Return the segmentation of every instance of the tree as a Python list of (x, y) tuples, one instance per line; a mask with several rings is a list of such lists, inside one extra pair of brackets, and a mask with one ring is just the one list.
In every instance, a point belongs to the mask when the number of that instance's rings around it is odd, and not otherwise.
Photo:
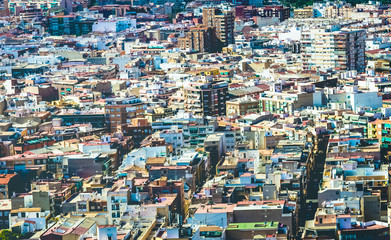
[(16, 240), (20, 239), (20, 238), (19, 234), (15, 233), (11, 233), (13, 232), (10, 230), (1, 230), (0, 235), (0, 239), (3, 240)]
[(12, 233), (12, 231), (7, 229), (3, 229), (5, 230), (1, 230), (0, 235), (0, 239), (3, 240), (16, 240), (20, 239), (20, 238), (19, 234), (15, 233)]

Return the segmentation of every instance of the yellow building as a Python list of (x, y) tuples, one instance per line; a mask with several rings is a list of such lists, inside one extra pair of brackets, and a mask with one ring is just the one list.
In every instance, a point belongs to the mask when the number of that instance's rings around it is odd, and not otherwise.
[(302, 19), (309, 18), (313, 18), (313, 8), (308, 6), (309, 7), (306, 7), (298, 9), (294, 9), (294, 18), (298, 18)]
[(217, 68), (212, 68), (208, 69), (202, 69), (191, 71), (185, 72), (189, 74), (190, 74), (194, 76), (212, 76), (219, 75), (220, 73), (219, 69)]

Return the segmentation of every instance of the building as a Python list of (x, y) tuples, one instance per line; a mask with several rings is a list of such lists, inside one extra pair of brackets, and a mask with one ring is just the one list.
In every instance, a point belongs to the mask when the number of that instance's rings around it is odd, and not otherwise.
[(232, 115), (237, 116), (243, 116), (250, 113), (257, 113), (259, 110), (259, 101), (256, 100), (246, 96), (246, 97), (234, 99), (226, 102), (226, 115), (228, 116)]
[(70, 81), (56, 82), (51, 85), (57, 90), (58, 94), (58, 98), (61, 99), (63, 96), (72, 95), (74, 94), (75, 86), (77, 82), (72, 80), (73, 81)]
[(228, 83), (220, 81), (206, 81), (206, 78), (203, 79), (205, 80), (193, 83), (189, 87), (185, 89), (185, 108), (189, 111), (195, 114), (201, 114), (207, 116), (225, 115), (226, 111), (226, 102), (229, 96), (228, 93)]
[(64, 176), (69, 177), (75, 176), (86, 177), (90, 177), (96, 174), (101, 174), (106, 175), (111, 173), (112, 169), (111, 164), (111, 160), (107, 154), (102, 154), (100, 153), (98, 154), (71, 155), (64, 156), (63, 161), (63, 172)]
[(362, 222), (357, 222), (353, 223), (350, 215), (341, 215), (337, 217), (337, 236), (340, 240), (344, 239), (373, 240), (385, 240), (390, 238), (390, 231), (389, 227), (387, 223), (378, 221)]
[(350, 4), (341, 5), (343, 4), (338, 4), (336, 5), (331, 5), (325, 8), (324, 17), (327, 18), (336, 18), (340, 17), (349, 18), (352, 16), (353, 12), (353, 8), (351, 8)]
[(82, 219), (78, 218), (72, 218), (68, 219), (63, 219), (55, 224), (45, 231), (40, 237), (41, 240), (47, 240), (56, 239), (60, 240), (73, 239), (83, 239), (88, 237), (86, 236), (96, 235), (97, 231), (97, 225), (95, 221), (86, 218)]
[(276, 89), (275, 92), (268, 92), (262, 93), (259, 99), (260, 101), (260, 107), (261, 111), (268, 111), (272, 113), (283, 114), (293, 114), (294, 110), (309, 106), (322, 106), (322, 92), (315, 92), (315, 86), (311, 85), (305, 87), (304, 85), (302, 89), (296, 92), (292, 91), (287, 92)]
[(48, 65), (32, 64), (24, 64), (12, 68), (12, 77), (21, 79), (27, 76), (37, 74), (42, 74), (48, 71), (49, 70), (49, 66)]
[(51, 215), (50, 211), (44, 211), (40, 208), (39, 207), (37, 208), (20, 208), (16, 210), (11, 210), (9, 220), (9, 228), (11, 228), (15, 225), (19, 223), (24, 223), (22, 222), (29, 221), (34, 222), (34, 230), (44, 230), (47, 226), (48, 221)]
[(106, 124), (106, 120), (105, 115), (104, 113), (94, 113), (90, 112), (78, 111), (79, 112), (69, 113), (60, 113), (53, 115), (52, 116), (53, 120), (56, 119), (60, 122), (61, 125), (65, 126), (69, 126), (77, 124), (91, 124), (93, 128), (105, 128)]
[(50, 146), (51, 146), (55, 143), (54, 139), (44, 138), (35, 138), (37, 139), (33, 139), (19, 143), (15, 144), (14, 147), (15, 154), (21, 154), (27, 151), (45, 147)]
[(215, 174), (217, 165), (220, 160), (225, 153), (225, 135), (220, 133), (221, 134), (214, 134), (208, 135), (208, 136), (205, 140), (204, 145), (205, 151), (210, 153), (210, 169), (209, 169), (211, 174)]
[(209, 27), (214, 27), (215, 31), (218, 42), (218, 47), (224, 47), (234, 43), (234, 13), (231, 11), (222, 11), (218, 8), (204, 8), (202, 13), (203, 15), (203, 24)]
[(0, 200), (0, 229), (5, 229), (9, 228), (9, 216), (10, 212), (12, 209), (12, 204), (10, 199), (2, 199), (4, 200)]
[(236, 206), (236, 204), (224, 204), (204, 205), (202, 204), (201, 206), (197, 208), (196, 212), (194, 213), (194, 217), (193, 219), (194, 223), (202, 225), (214, 226), (218, 226), (223, 228), (227, 228), (229, 223), (233, 223), (233, 211)]
[(368, 137), (372, 139), (378, 139), (381, 143), (382, 148), (386, 149), (390, 149), (391, 147), (391, 121), (389, 120), (382, 120), (378, 119), (376, 120), (368, 123)]
[(259, 13), (259, 15), (262, 17), (260, 18), (265, 18), (278, 17), (280, 22), (282, 22), (290, 18), (290, 9), (289, 7), (279, 6), (267, 6), (260, 8)]
[(19, 175), (17, 174), (0, 174), (0, 199), (9, 199), (13, 194), (17, 192), (21, 192), (24, 190), (24, 186), (22, 181)]
[(60, 7), (61, 2), (65, 0), (43, 0), (31, 1), (27, 2), (28, 4), (25, 1), (21, 0), (7, 0), (8, 2), (8, 8), (11, 13), (16, 14), (20, 11), (20, 8), (41, 9), (40, 10), (46, 11), (51, 8)]
[(9, 9), (8, 0), (4, 0), (0, 1), (0, 16), (2, 17), (9, 16), (10, 12)]
[(356, 70), (362, 73), (365, 69), (365, 44), (366, 34), (365, 30), (351, 30), (333, 31), (329, 32), (324, 29), (312, 29), (309, 31), (302, 33), (301, 47), (302, 65), (303, 70), (335, 69), (336, 70)]
[(87, 34), (92, 31), (92, 27), (94, 23), (94, 20), (85, 19), (80, 16), (72, 15), (55, 15), (57, 16), (52, 16), (48, 17), (48, 23), (47, 21), (48, 30), (47, 30), (50, 34), (55, 36), (70, 35), (75, 35), (79, 36), (82, 35)]
[(185, 195), (188, 190), (188, 188), (183, 180), (168, 180), (167, 177), (162, 176), (161, 178), (154, 181), (150, 183), (149, 188), (149, 192), (150, 196), (160, 198), (165, 198), (168, 200), (172, 199), (173, 203), (169, 207), (172, 213), (177, 213), (183, 216), (185, 215)]
[(136, 147), (140, 146), (140, 143), (148, 136), (152, 133), (152, 129), (151, 126), (146, 118), (134, 118), (132, 119), (131, 120), (131, 124), (124, 124), (118, 125), (117, 130), (117, 132), (121, 132), (124, 136), (131, 136), (133, 140)]
[(180, 49), (192, 49), (193, 51), (200, 52), (215, 52), (218, 50), (216, 44), (216, 39), (215, 32), (214, 28), (213, 28), (209, 26), (202, 26), (201, 24), (201, 26), (190, 28), (190, 31), (188, 32), (186, 37), (178, 39), (178, 45)]
[[(325, 88), (325, 95), (328, 107), (336, 110), (341, 109), (351, 109), (355, 111), (359, 111), (361, 109), (376, 109), (382, 107), (382, 96), (379, 92), (375, 91), (366, 91), (366, 89), (359, 88), (356, 86), (345, 86), (343, 90), (338, 88)], [(365, 119), (362, 116), (360, 120), (361, 122)], [(355, 123), (352, 120), (351, 123)]]
[(309, 18), (313, 18), (313, 8), (309, 6), (306, 7), (297, 9), (294, 9), (294, 18), (304, 19)]
[(136, 28), (136, 19), (131, 19), (119, 18), (115, 20), (111, 19), (107, 21), (103, 21), (101, 20), (93, 23), (92, 30), (94, 32), (119, 32), (130, 28), (132, 29)]
[(130, 189), (126, 187), (119, 186), (115, 186), (107, 192), (107, 207), (109, 223), (112, 224), (119, 224), (122, 214), (125, 212), (126, 208), (130, 201)]
[(260, 239), (259, 236), (268, 236), (264, 239), (280, 239), (287, 238), (288, 228), (281, 226), (279, 222), (275, 222), (271, 221), (272, 222), (265, 222), (243, 223), (230, 223), (226, 230), (226, 235), (227, 239), (237, 240), (244, 239)]
[(235, 7), (235, 18), (248, 19), (252, 18), (252, 17), (257, 15), (257, 9), (255, 6), (251, 5), (246, 6), (244, 5), (240, 5)]
[(118, 126), (122, 124), (129, 124), (133, 118), (143, 118), (145, 112), (146, 106), (139, 98), (132, 96), (134, 97), (122, 98), (107, 98), (105, 101), (105, 105), (106, 117), (108, 121), (108, 124), (110, 127), (111, 132), (116, 132)]

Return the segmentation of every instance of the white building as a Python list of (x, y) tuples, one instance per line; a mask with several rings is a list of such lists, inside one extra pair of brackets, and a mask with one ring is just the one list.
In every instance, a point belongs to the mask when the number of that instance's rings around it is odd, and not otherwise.
[(120, 32), (127, 29), (133, 29), (137, 28), (136, 19), (127, 19), (123, 18), (121, 19), (111, 19), (107, 21), (98, 21), (93, 24), (92, 29), (93, 32)]

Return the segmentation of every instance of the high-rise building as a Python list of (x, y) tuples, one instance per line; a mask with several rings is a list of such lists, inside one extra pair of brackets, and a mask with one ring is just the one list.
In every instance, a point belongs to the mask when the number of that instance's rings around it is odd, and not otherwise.
[(222, 11), (217, 8), (203, 8), (203, 24), (207, 26), (215, 28), (216, 36), (218, 40), (217, 46), (224, 47), (234, 43), (234, 15), (232, 11)]
[(334, 31), (329, 32), (324, 29), (314, 29), (302, 33), (301, 48), (303, 70), (331, 69), (342, 70), (356, 70), (359, 72), (365, 71), (365, 42), (366, 34), (365, 30)]
[(289, 7), (279, 6), (266, 6), (259, 9), (259, 15), (263, 18), (278, 17), (281, 23), (289, 18), (290, 18), (290, 9)]
[(212, 27), (204, 26), (200, 26), (191, 28), (186, 37), (178, 39), (178, 44), (180, 49), (186, 49), (190, 48), (198, 52), (213, 52), (217, 51), (216, 45), (216, 41), (214, 29)]
[(192, 83), (189, 87), (185, 89), (185, 110), (186, 110), (195, 114), (202, 114), (206, 116), (225, 115), (226, 111), (226, 102), (229, 96), (228, 93), (228, 86), (227, 82), (219, 81), (208, 81), (205, 77), (203, 79), (197, 82)]
[(86, 34), (92, 31), (92, 25), (96, 21), (83, 18), (73, 15), (63, 15), (59, 16), (52, 16), (48, 17), (47, 27), (48, 31), (51, 35), (59, 36), (64, 35), (76, 35), (78, 36)]

